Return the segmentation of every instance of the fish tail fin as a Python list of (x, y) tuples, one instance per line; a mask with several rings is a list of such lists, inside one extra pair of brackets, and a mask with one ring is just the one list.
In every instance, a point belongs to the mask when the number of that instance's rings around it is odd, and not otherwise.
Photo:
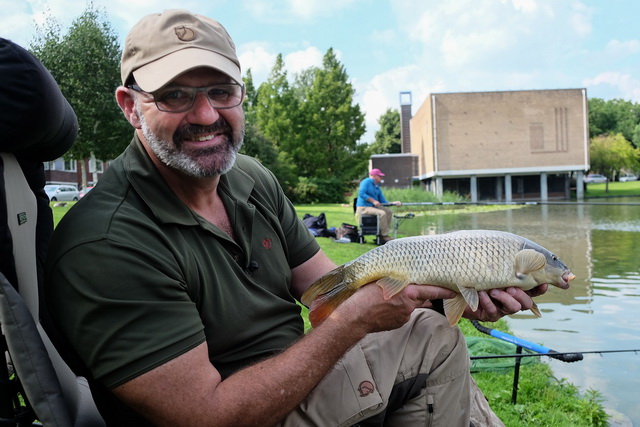
[(329, 292), (344, 282), (344, 265), (341, 265), (321, 277), (309, 286), (301, 297), (301, 302), (310, 308), (311, 303), (315, 300), (318, 295), (324, 294)]
[(533, 304), (531, 308), (530, 309), (536, 317), (542, 317), (542, 315), (538, 307), (534, 301)]
[(309, 309), (309, 313), (308, 317), (312, 327), (316, 327), (324, 321), (337, 307), (354, 292), (346, 292), (334, 293), (333, 295), (326, 295), (326, 294), (318, 296), (312, 303)]
[(444, 300), (444, 308), (445, 314), (449, 322), (450, 326), (455, 326), (458, 322), (462, 316), (467, 306), (467, 302), (462, 295), (458, 294), (454, 299), (448, 299)]
[(309, 307), (309, 320), (314, 327), (318, 325), (335, 310), (335, 308), (355, 292), (355, 290), (349, 289), (345, 277), (344, 266), (339, 266), (319, 279), (310, 286), (301, 297), (302, 302)]

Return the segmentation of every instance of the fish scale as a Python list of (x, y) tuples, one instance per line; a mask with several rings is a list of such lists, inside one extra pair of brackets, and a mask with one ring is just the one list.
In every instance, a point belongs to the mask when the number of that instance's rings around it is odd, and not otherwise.
[[(495, 230), (462, 230), (439, 235), (419, 236), (396, 239), (372, 250), (326, 274), (311, 285), (302, 297), (302, 302), (310, 306), (310, 318), (312, 325), (318, 324), (325, 318), (343, 301), (365, 284), (375, 282), (383, 288), (385, 298), (391, 298), (410, 283), (435, 285), (448, 288), (458, 293), (455, 299), (445, 300), (445, 312), (451, 325), (456, 324), (468, 304), (475, 311), (478, 306), (478, 291), (514, 286), (527, 290), (545, 282), (566, 289), (574, 276), (566, 265), (547, 249), (519, 235)], [(537, 315), (541, 314), (535, 305), (531, 310)]]

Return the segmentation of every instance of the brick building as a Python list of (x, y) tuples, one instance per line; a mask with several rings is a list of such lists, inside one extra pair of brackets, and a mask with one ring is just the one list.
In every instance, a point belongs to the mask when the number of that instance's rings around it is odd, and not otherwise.
[(582, 176), (589, 168), (589, 142), (587, 98), (585, 89), (562, 89), (495, 92), (451, 93), (431, 94), (411, 119), (411, 152), (418, 157), (417, 178), (423, 182), (427, 190), (440, 194), (447, 190), (468, 196), (471, 201), (487, 200), (498, 201), (564, 199), (571, 197), (571, 189), (575, 187), (578, 200), (583, 198)]

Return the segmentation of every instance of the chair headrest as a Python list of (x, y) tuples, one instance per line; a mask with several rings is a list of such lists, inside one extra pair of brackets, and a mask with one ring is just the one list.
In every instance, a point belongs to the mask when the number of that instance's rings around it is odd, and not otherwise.
[(56, 82), (50, 73), (35, 56), (23, 48), (9, 40), (0, 38), (0, 151), (16, 154), (37, 161), (51, 161), (63, 155), (72, 145), (78, 133), (78, 122), (74, 111), (62, 94)]

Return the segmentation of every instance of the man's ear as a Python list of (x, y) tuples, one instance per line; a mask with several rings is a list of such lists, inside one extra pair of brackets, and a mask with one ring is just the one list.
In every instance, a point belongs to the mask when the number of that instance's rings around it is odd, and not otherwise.
[(125, 117), (134, 128), (139, 129), (141, 128), (140, 118), (139, 118), (135, 107), (134, 96), (136, 96), (131, 93), (131, 89), (121, 86), (116, 89), (116, 99), (118, 104), (123, 112)]

